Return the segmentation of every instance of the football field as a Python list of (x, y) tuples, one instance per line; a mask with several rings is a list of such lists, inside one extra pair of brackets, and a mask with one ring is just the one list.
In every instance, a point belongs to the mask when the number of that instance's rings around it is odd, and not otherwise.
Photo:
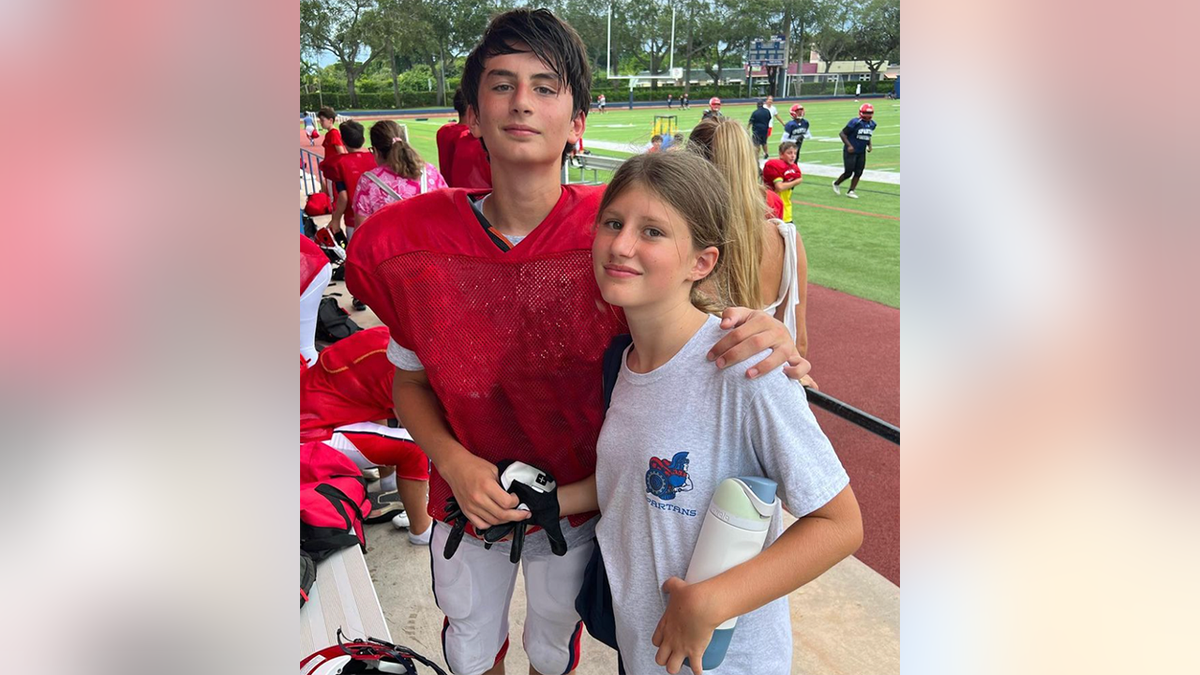
[[(810, 282), (899, 308), (900, 254), (900, 102), (886, 99), (869, 99), (875, 108), (876, 129), (873, 142), (874, 151), (867, 157), (867, 170), (884, 172), (889, 182), (860, 181), (857, 201), (844, 196), (850, 181), (843, 184), (842, 196), (835, 195), (830, 186), (832, 178), (814, 174), (837, 171), (841, 166), (841, 143), (837, 135), (849, 119), (856, 116), (859, 104), (850, 99), (831, 101), (804, 101), (812, 138), (804, 142), (798, 159), (806, 179), (792, 191), (793, 216), (808, 254)], [(594, 154), (624, 158), (641, 151), (650, 143), (655, 115), (675, 115), (678, 130), (686, 137), (705, 111), (708, 98), (697, 98), (689, 110), (659, 108), (624, 110), (614, 97), (604, 115), (594, 110), (588, 115), (583, 146)], [(415, 148), (428, 161), (437, 165), (436, 130), (452, 118), (442, 115), (421, 120), (401, 119)], [(753, 104), (725, 105), (722, 114), (744, 123), (754, 109)], [(789, 119), (790, 100), (775, 103), (783, 120)], [(775, 147), (782, 132), (777, 121), (771, 145)], [(599, 180), (606, 183), (610, 175), (600, 171)], [(573, 170), (571, 180), (578, 180), (578, 170)]]

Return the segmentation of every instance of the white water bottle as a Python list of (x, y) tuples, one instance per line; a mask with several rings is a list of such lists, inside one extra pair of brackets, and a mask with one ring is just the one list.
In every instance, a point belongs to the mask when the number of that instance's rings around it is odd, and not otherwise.
[[(719, 484), (710, 503), (685, 578), (688, 584), (704, 581), (752, 558), (763, 550), (771, 519), (779, 505), (776, 495), (778, 485), (770, 479), (758, 477), (727, 478)], [(726, 653), (737, 621), (736, 616), (719, 625), (716, 629), (702, 659), (703, 670), (710, 670), (720, 665)]]

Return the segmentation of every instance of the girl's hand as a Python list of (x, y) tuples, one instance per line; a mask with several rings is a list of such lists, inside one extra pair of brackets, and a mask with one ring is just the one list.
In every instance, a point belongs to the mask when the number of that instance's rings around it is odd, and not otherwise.
[(686, 657), (694, 674), (701, 675), (703, 655), (716, 627), (722, 622), (714, 616), (715, 611), (710, 598), (696, 585), (690, 585), (678, 577), (672, 577), (663, 584), (663, 591), (670, 595), (667, 607), (653, 634), (652, 643), (659, 648), (654, 661), (659, 665), (665, 666), (668, 672), (675, 675), (681, 670), (683, 661)]
[[(762, 311), (736, 307), (724, 309), (721, 325), (723, 329), (735, 328), (708, 351), (709, 360), (716, 360), (718, 367), (722, 368), (741, 362), (766, 349), (770, 349), (772, 353), (748, 370), (746, 376), (751, 379), (771, 371), (785, 363), (793, 367), (808, 363), (800, 356), (794, 340), (784, 324)], [(799, 375), (808, 373), (807, 367)]]
[(819, 387), (816, 382), (812, 379), (810, 375), (805, 374), (801, 377), (799, 381), (801, 385), (810, 388), (814, 390), (819, 390)]

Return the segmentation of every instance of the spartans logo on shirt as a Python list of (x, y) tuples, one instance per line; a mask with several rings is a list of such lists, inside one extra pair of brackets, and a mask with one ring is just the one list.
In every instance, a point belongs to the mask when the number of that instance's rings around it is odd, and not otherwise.
[(647, 493), (664, 500), (672, 500), (677, 493), (690, 491), (693, 487), (687, 472), (689, 462), (688, 457), (688, 452), (682, 451), (675, 454), (670, 461), (663, 458), (652, 457), (649, 461), (649, 468), (646, 474), (646, 487)]

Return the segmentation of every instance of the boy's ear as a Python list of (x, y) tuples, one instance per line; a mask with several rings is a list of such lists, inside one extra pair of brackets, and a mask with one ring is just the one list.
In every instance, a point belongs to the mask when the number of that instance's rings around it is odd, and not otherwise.
[(571, 134), (568, 140), (573, 145), (577, 143), (584, 133), (586, 124), (587, 111), (579, 111), (572, 120)]
[(482, 136), (481, 126), (478, 117), (478, 113), (476, 109), (473, 105), (468, 104), (466, 110), (463, 121), (468, 127), (473, 136), (480, 139)]
[(718, 248), (711, 246), (700, 251), (697, 258), (693, 266), (691, 276), (691, 281), (699, 281), (710, 275), (715, 267), (720, 254)]

